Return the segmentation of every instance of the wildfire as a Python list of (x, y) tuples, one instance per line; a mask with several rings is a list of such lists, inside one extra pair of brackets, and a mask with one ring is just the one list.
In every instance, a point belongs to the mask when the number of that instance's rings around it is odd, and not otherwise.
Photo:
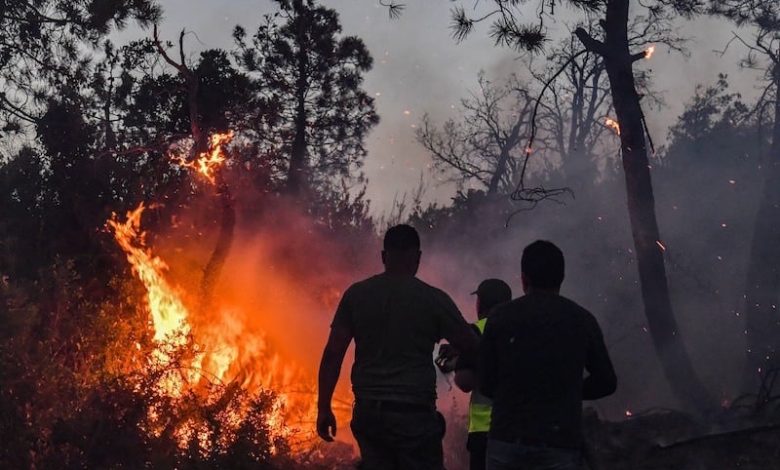
[[(291, 361), (282, 359), (272, 346), (264, 331), (252, 320), (257, 317), (257, 306), (253, 305), (247, 310), (219, 296), (207, 313), (193, 310), (187, 303), (193, 301), (193, 296), (170, 280), (168, 264), (147, 245), (147, 234), (142, 227), (142, 217), (148, 206), (141, 203), (122, 220), (115, 214), (106, 222), (115, 239), (124, 252), (133, 272), (145, 288), (145, 298), (138, 301), (148, 313), (153, 334), (153, 348), (148, 357), (150, 363), (171, 370), (160, 379), (158, 386), (161, 393), (176, 399), (191, 391), (199, 396), (213, 384), (236, 386), (251, 393), (273, 391), (276, 397), (265, 422), (272, 436), (285, 438), (294, 449), (297, 438), (302, 444), (309, 435), (316, 416), (315, 382), (313, 373), (306, 371)], [(226, 161), (223, 149), (234, 136), (231, 132), (212, 136), (209, 140), (209, 150), (190, 163), (173, 157), (179, 165), (194, 169), (214, 185), (216, 178), (215, 170)], [(201, 431), (189, 424), (178, 431), (183, 445), (187, 436), (200, 436)], [(236, 426), (248, 410), (236, 409), (231, 411), (232, 425)], [(164, 414), (164, 410), (150, 410), (151, 421)], [(272, 309), (281, 307), (269, 304), (265, 313), (270, 316), (277, 314)], [(174, 353), (185, 348), (191, 353), (182, 355)], [(336, 398), (345, 403), (351, 402), (349, 397)], [(286, 305), (281, 308), (296, 308), (300, 305)], [(142, 350), (141, 343), (130, 346)], [(344, 410), (337, 410), (344, 421)], [(203, 396), (204, 403), (208, 403), (209, 397)], [(330, 292), (327, 300), (333, 302)]]
[(187, 161), (185, 157), (181, 156), (173, 156), (172, 159), (177, 165), (195, 170), (209, 181), (212, 185), (216, 183), (216, 171), (227, 159), (223, 148), (230, 143), (234, 136), (234, 131), (229, 131), (224, 133), (216, 133), (210, 136), (209, 141), (209, 148), (207, 151), (200, 153), (194, 161)]
[(605, 117), (605, 125), (609, 128), (613, 130), (618, 136), (621, 134), (620, 126), (618, 122), (615, 120), (611, 118), (607, 117), (606, 119)]
[[(186, 345), (191, 341), (195, 354), (188, 359), (186, 364), (176, 364), (176, 371), (164, 376), (159, 385), (164, 393), (173, 397), (179, 397), (189, 390), (196, 390), (203, 382), (222, 383), (236, 383), (249, 390), (274, 390), (278, 396), (267, 419), (267, 424), (275, 436), (288, 437), (293, 430), (288, 423), (313, 420), (315, 411), (312, 397), (302, 397), (299, 403), (291, 403), (290, 394), (283, 392), (294, 386), (300, 389), (307, 380), (294, 365), (285, 365), (280, 357), (271, 351), (263, 334), (246, 334), (239, 314), (226, 309), (205, 324), (195, 328), (192, 315), (184, 301), (184, 292), (170, 283), (166, 278), (167, 264), (146, 245), (146, 234), (141, 227), (141, 218), (146, 208), (143, 203), (127, 213), (126, 221), (120, 221), (115, 213), (108, 222), (116, 241), (126, 254), (133, 272), (143, 284), (146, 290), (145, 304), (150, 315), (155, 345), (149, 359), (156, 364), (166, 366), (172, 361), (171, 351)], [(193, 430), (185, 430), (180, 431), (184, 437)], [(295, 409), (296, 416), (290, 416), (290, 409)]]
[(644, 58), (648, 60), (652, 57), (655, 51), (655, 45), (650, 45), (645, 51), (645, 56)]

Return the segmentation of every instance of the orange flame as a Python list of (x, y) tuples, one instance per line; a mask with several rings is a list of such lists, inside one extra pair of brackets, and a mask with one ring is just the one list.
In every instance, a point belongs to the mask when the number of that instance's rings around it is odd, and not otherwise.
[(613, 130), (618, 136), (621, 134), (620, 126), (618, 122), (615, 120), (611, 118), (607, 117), (605, 120), (605, 125), (609, 128)]
[[(270, 348), (263, 333), (247, 333), (238, 312), (225, 309), (197, 329), (192, 322), (192, 316), (184, 301), (184, 292), (165, 279), (168, 265), (146, 245), (146, 234), (141, 227), (141, 217), (145, 209), (143, 203), (129, 213), (123, 223), (114, 213), (107, 224), (113, 230), (114, 238), (125, 253), (134, 273), (146, 288), (145, 303), (151, 318), (155, 345), (149, 359), (158, 364), (169, 364), (171, 348), (185, 346), (191, 339), (196, 353), (183, 368), (186, 372), (166, 375), (159, 385), (164, 394), (179, 398), (186, 390), (194, 390), (204, 380), (214, 383), (238, 382), (243, 388), (254, 391), (273, 390), (277, 398), (266, 421), (273, 436), (290, 438), (295, 430), (290, 423), (313, 422), (316, 412), (315, 398), (306, 395), (306, 387), (314, 384), (295, 365), (283, 362)], [(184, 428), (180, 430), (182, 441), (197, 430)], [(305, 395), (298, 397), (285, 392), (292, 389)]]
[[(107, 223), (117, 243), (125, 253), (133, 273), (142, 283), (146, 292), (143, 304), (149, 315), (155, 345), (147, 358), (154, 365), (170, 365), (174, 359), (172, 352), (184, 347), (191, 347), (194, 352), (185, 357), (185, 364), (175, 363), (174, 371), (162, 377), (158, 385), (160, 392), (174, 398), (181, 397), (188, 391), (198, 392), (215, 383), (234, 384), (252, 393), (269, 390), (274, 392), (276, 399), (265, 420), (273, 438), (284, 438), (294, 450), (303, 448), (313, 436), (313, 423), (317, 414), (315, 374), (280, 356), (272, 346), (264, 330), (256, 325), (257, 305), (248, 305), (244, 308), (228, 303), (227, 297), (217, 299), (213, 312), (194, 312), (187, 306), (188, 292), (170, 281), (168, 264), (147, 245), (147, 234), (142, 228), (141, 219), (146, 207), (143, 203), (128, 213), (124, 222), (114, 213)], [(230, 132), (210, 136), (209, 150), (200, 154), (196, 160), (188, 161), (181, 157), (170, 157), (180, 166), (194, 169), (212, 184), (216, 184), (219, 169), (226, 161), (225, 146), (229, 144), (234, 134)], [(350, 411), (351, 395), (340, 390), (335, 398), (337, 404), (334, 408), (341, 422), (345, 421)], [(181, 444), (185, 443), (188, 436), (201, 436), (196, 424), (187, 424), (177, 431)], [(283, 304), (266, 304), (265, 308), (270, 317), (276, 308), (296, 307), (285, 303), (301, 302), (298, 296), (285, 296)], [(266, 283), (278, 284), (274, 292), (277, 297), (280, 290), (298, 291), (284, 280), (271, 277)], [(239, 423), (246, 410), (233, 410), (230, 415), (234, 426)], [(318, 305), (337, 301), (338, 293), (334, 291), (318, 301)], [(149, 410), (153, 422), (164, 414), (164, 410)], [(140, 350), (140, 342), (134, 345)]]
[(645, 51), (645, 56), (644, 58), (648, 60), (652, 57), (655, 51), (655, 45), (650, 45)]
[(182, 156), (176, 156), (172, 157), (173, 161), (180, 166), (195, 170), (208, 180), (212, 185), (216, 184), (216, 171), (223, 165), (226, 160), (224, 149), (232, 140), (234, 136), (234, 131), (229, 131), (224, 133), (216, 133), (211, 135), (209, 139), (209, 148), (207, 151), (200, 153), (194, 161), (188, 161)]

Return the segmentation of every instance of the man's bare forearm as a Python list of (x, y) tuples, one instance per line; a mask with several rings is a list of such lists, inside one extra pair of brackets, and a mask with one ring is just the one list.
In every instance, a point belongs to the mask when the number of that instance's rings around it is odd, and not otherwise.
[(343, 360), (352, 337), (351, 332), (337, 328), (333, 328), (331, 332), (324, 350), (320, 364), (318, 380), (319, 385), (318, 390), (318, 408), (323, 409), (330, 409), (332, 398), (339, 378)]
[(336, 358), (333, 354), (328, 354), (327, 348), (323, 355), (322, 360), (320, 365), (318, 383), (319, 381), (318, 408), (330, 408), (333, 394), (340, 375), (341, 365), (341, 361)]

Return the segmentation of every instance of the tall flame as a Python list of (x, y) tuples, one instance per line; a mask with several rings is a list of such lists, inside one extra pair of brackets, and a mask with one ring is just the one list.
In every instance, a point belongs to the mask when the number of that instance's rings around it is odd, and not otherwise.
[(613, 130), (618, 136), (621, 134), (621, 131), (619, 123), (615, 120), (611, 118), (607, 117), (606, 119), (605, 117), (605, 125), (609, 128)]
[(112, 214), (112, 218), (108, 221), (108, 225), (113, 229), (115, 240), (125, 252), (133, 271), (143, 283), (147, 293), (147, 300), (154, 330), (154, 340), (158, 342), (173, 341), (178, 345), (182, 345), (190, 329), (187, 318), (188, 312), (183, 303), (179, 292), (168, 283), (163, 274), (169, 268), (163, 260), (156, 256), (145, 246), (146, 234), (141, 228), (141, 217), (146, 207), (142, 202), (137, 208), (127, 213), (126, 221), (122, 223), (117, 218), (116, 214)]
[[(124, 252), (134, 274), (144, 286), (146, 293), (143, 303), (149, 315), (154, 344), (148, 360), (164, 365), (172, 362), (171, 351), (179, 347), (191, 346), (194, 353), (186, 356), (187, 364), (179, 364), (178, 371), (163, 377), (159, 383), (160, 391), (172, 397), (179, 397), (188, 391), (199, 391), (205, 383), (235, 384), (251, 392), (270, 390), (275, 393), (276, 399), (266, 423), (273, 436), (287, 438), (294, 449), (296, 437), (303, 444), (311, 435), (311, 425), (316, 418), (315, 382), (313, 373), (305, 371), (292, 362), (281, 358), (273, 349), (264, 332), (251, 322), (257, 314), (252, 306), (250, 312), (234, 305), (227, 305), (218, 298), (213, 311), (193, 315), (187, 304), (187, 292), (169, 280), (169, 265), (147, 245), (147, 234), (142, 227), (142, 216), (148, 207), (142, 203), (128, 213), (123, 221), (114, 213), (107, 223), (117, 243)], [(212, 184), (216, 182), (216, 171), (226, 160), (223, 149), (233, 137), (233, 132), (210, 136), (209, 150), (190, 163), (173, 157), (179, 165), (194, 169)], [(336, 410), (342, 418), (349, 410), (347, 405)], [(309, 433), (294, 429), (305, 424)], [(349, 397), (336, 398), (343, 403), (351, 402)], [(197, 431), (182, 429), (182, 435)], [(164, 410), (152, 410), (153, 414), (161, 414)]]
[[(285, 365), (278, 356), (271, 351), (263, 334), (246, 334), (239, 315), (229, 310), (224, 310), (208, 324), (194, 328), (191, 313), (183, 300), (184, 292), (170, 283), (166, 278), (167, 264), (146, 245), (146, 233), (141, 228), (141, 218), (146, 206), (142, 203), (135, 209), (128, 212), (126, 220), (121, 222), (114, 213), (108, 223), (116, 241), (125, 253), (134, 273), (146, 288), (145, 304), (150, 315), (155, 344), (150, 359), (164, 365), (171, 360), (169, 352), (172, 348), (184, 346), (191, 339), (196, 353), (183, 368), (188, 372), (164, 376), (160, 385), (164, 393), (174, 397), (181, 396), (185, 391), (194, 389), (204, 380), (219, 383), (230, 383), (236, 381), (245, 388), (256, 390), (275, 390), (277, 399), (267, 423), (275, 436), (288, 436), (291, 431), (287, 421), (302, 422), (313, 419), (315, 411), (312, 398), (300, 403), (290, 403), (291, 398), (284, 390), (295, 384), (301, 387), (306, 380), (294, 365)], [(285, 407), (295, 409), (298, 416), (290, 417)], [(252, 373), (241, 370), (252, 361)]]

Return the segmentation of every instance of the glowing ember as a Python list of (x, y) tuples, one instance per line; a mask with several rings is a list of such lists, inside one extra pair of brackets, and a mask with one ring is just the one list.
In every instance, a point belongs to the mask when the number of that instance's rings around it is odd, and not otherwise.
[(649, 60), (653, 55), (655, 51), (655, 47), (654, 45), (650, 45), (645, 51), (645, 59), (647, 59)]
[(225, 133), (216, 133), (210, 136), (209, 141), (209, 148), (207, 151), (200, 153), (194, 161), (187, 161), (183, 156), (176, 156), (172, 157), (175, 163), (182, 167), (190, 168), (198, 172), (212, 184), (216, 184), (216, 170), (223, 165), (226, 160), (224, 151), (224, 147), (230, 143), (234, 136), (233, 130)]
[(657, 240), (656, 243), (659, 248), (663, 251), (666, 251), (666, 248), (664, 244), (659, 240)]
[(608, 128), (612, 129), (615, 133), (615, 134), (619, 136), (621, 134), (620, 127), (619, 123), (615, 120), (611, 118), (607, 117), (606, 119), (605, 117), (605, 124)]
[(633, 416), (633, 414), (631, 410), (626, 410), (625, 412), (625, 416), (629, 418)]

